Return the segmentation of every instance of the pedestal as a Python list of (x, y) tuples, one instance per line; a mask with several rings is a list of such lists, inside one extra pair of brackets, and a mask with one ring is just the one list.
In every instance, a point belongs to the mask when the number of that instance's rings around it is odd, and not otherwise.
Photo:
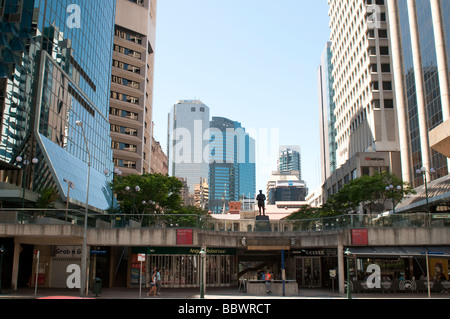
[(258, 232), (269, 232), (271, 231), (270, 220), (268, 216), (264, 216), (260, 215), (261, 216), (256, 216), (255, 227), (255, 231)]

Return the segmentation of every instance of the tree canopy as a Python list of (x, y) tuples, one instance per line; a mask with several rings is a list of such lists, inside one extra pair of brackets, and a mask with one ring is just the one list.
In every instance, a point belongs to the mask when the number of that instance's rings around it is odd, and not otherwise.
[[(287, 219), (309, 219), (343, 215), (356, 212), (361, 208), (364, 213), (378, 213), (387, 210), (387, 203), (393, 200), (397, 204), (408, 194), (414, 193), (414, 191), (408, 184), (389, 172), (381, 172), (371, 176), (365, 176), (352, 180), (341, 188), (337, 193), (330, 196), (325, 204), (321, 207), (304, 207), (297, 212), (290, 215)], [(392, 185), (392, 189), (388, 187)]]
[[(207, 212), (196, 207), (191, 206), (185, 207), (180, 194), (183, 184), (178, 178), (166, 176), (161, 174), (145, 174), (143, 175), (133, 175), (116, 177), (112, 185), (113, 190), (119, 203), (121, 213), (135, 215), (142, 222), (147, 224), (160, 223), (171, 224), (181, 226), (188, 226), (196, 222), (198, 217), (207, 215)], [(165, 217), (161, 215), (170, 215)]]

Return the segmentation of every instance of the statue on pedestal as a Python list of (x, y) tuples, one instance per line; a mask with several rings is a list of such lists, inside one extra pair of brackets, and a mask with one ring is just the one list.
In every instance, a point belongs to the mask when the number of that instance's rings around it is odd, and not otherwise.
[(262, 212), (265, 217), (265, 202), (266, 198), (264, 194), (262, 194), (262, 190), (260, 190), (259, 193), (256, 198), (258, 205), (259, 211), (259, 213), (260, 217)]

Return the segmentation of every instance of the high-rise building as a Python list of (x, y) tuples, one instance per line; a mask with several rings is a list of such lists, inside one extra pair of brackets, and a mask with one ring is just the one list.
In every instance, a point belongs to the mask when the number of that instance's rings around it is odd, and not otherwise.
[(329, 0), (329, 9), (331, 36), (332, 69), (336, 121), (337, 168), (360, 152), (372, 151), (379, 152), (399, 152), (398, 131), (393, 86), (392, 69), (390, 55), (391, 51), (390, 46), (385, 3), (382, 1)]
[[(425, 167), (429, 181), (448, 175), (449, 171), (449, 162), (446, 156), (433, 149), (431, 142), (431, 131), (445, 125), (450, 126), (449, 76), (450, 64), (450, 2), (445, 0), (387, 0), (392, 49), (392, 55), (400, 137), (402, 171), (403, 179), (415, 187), (423, 185), (424, 181), (422, 175), (416, 174), (416, 170)], [(439, 140), (450, 140), (450, 132), (447, 128), (447, 134), (443, 130)], [(432, 173), (432, 168), (436, 171)]]
[(167, 150), (169, 175), (185, 179), (191, 194), (194, 194), (195, 186), (202, 179), (207, 179), (209, 170), (209, 123), (210, 117), (209, 112), (209, 107), (198, 100), (181, 100), (174, 105), (168, 117), (168, 137)]
[(335, 109), (334, 94), (333, 86), (334, 82), (332, 73), (333, 69), (331, 47), (331, 42), (327, 42), (326, 46), (323, 52), (320, 65), (318, 69), (319, 107), (320, 123), (319, 121), (320, 135), (321, 172), (322, 183), (335, 172), (337, 167), (336, 156), (337, 147), (336, 138), (336, 117), (334, 113)]
[[(401, 176), (399, 134), (392, 71), (390, 33), (387, 17), (385, 0), (375, 1), (329, 0), (331, 55), (334, 103), (336, 155), (336, 170), (325, 181), (323, 185), (323, 192), (325, 199), (337, 192), (352, 179), (386, 170), (398, 176)], [(332, 149), (328, 149), (329, 154), (323, 157), (331, 157)]]
[[(0, 106), (2, 114), (0, 133), (0, 177), (3, 187), (10, 188), (8, 198), (2, 198), (5, 205), (27, 206), (37, 198), (36, 192), (48, 187), (53, 187), (65, 201), (69, 200), (71, 204), (86, 206), (87, 185), (89, 185), (89, 208), (100, 210), (111, 207), (111, 190), (106, 186), (110, 180), (103, 173), (104, 169), (113, 170), (111, 143), (108, 120), (115, 10), (115, 1), (106, 0), (69, 2), (54, 0), (41, 1), (35, 0), (5, 0), (0, 2)], [(68, 181), (75, 185), (68, 196)], [(26, 189), (23, 197), (21, 189)]]
[(227, 210), (229, 202), (237, 202), (251, 198), (255, 198), (256, 178), (255, 151), (255, 143), (253, 138), (249, 136), (239, 122), (234, 121), (221, 117), (213, 117), (210, 123), (210, 154), (209, 177), (209, 210), (213, 213), (221, 213)]
[(300, 173), (297, 171), (276, 171), (271, 173), (272, 174), (267, 184), (267, 205), (276, 205), (277, 202), (300, 202), (305, 201), (308, 194), (308, 190), (306, 186), (305, 182), (300, 179)]
[(295, 146), (280, 146), (279, 150), (278, 167), (278, 171), (299, 171), (299, 177), (301, 180), (301, 151), (300, 146)]
[(156, 10), (157, 0), (116, 0), (117, 4), (115, 23), (114, 45), (112, 67), (110, 106), (110, 115), (109, 115), (114, 163), (115, 167), (121, 170), (124, 175), (152, 173), (156, 171), (151, 169), (153, 135), (152, 130), (153, 90), (155, 46)]

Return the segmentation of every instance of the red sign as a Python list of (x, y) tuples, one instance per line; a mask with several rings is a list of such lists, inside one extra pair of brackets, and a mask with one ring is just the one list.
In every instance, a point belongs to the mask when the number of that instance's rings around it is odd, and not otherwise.
[(366, 229), (352, 229), (352, 234), (351, 232), (352, 238), (352, 245), (368, 246), (368, 230)]
[(193, 243), (193, 230), (191, 229), (177, 229), (177, 245), (192, 245)]

